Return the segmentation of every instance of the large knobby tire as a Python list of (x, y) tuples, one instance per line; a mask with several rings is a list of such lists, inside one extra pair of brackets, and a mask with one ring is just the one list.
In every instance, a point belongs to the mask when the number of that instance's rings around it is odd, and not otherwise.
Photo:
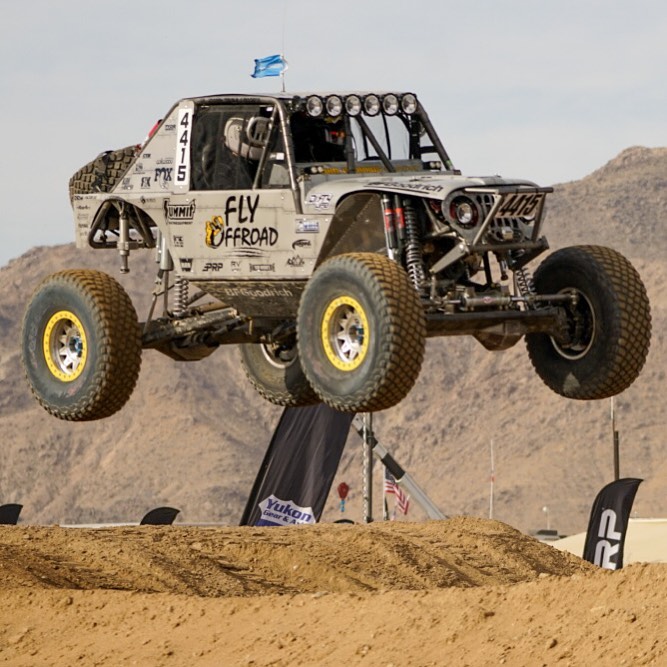
[(242, 363), (247, 376), (253, 386), (262, 397), (274, 404), (289, 407), (300, 407), (315, 404), (321, 402), (303, 373), (295, 342), (291, 344), (275, 344), (271, 345), (259, 344), (245, 344), (240, 346)]
[(612, 249), (598, 246), (575, 246), (556, 251), (543, 262), (535, 273), (535, 286), (539, 294), (552, 294), (573, 292), (578, 296), (577, 304), (564, 306), (568, 330), (563, 337), (539, 333), (526, 335), (528, 352), (534, 368), (547, 386), (564, 397), (583, 400), (600, 399), (616, 395), (631, 385), (638, 376), (645, 362), (650, 344), (651, 328), (650, 306), (645, 288), (638, 273), (626, 258)]
[(379, 411), (396, 405), (408, 394), (420, 373), (425, 347), (425, 316), (417, 293), (411, 285), (405, 272), (398, 264), (384, 256), (370, 253), (352, 253), (333, 257), (322, 264), (310, 280), (303, 293), (299, 307), (297, 329), (299, 354), (305, 375), (322, 400), (331, 407), (344, 412), (360, 412)]
[(127, 402), (137, 382), (141, 361), (141, 332), (134, 306), (122, 286), (111, 276), (95, 270), (67, 270), (48, 276), (37, 288), (28, 306), (23, 320), (22, 351), (25, 373), (33, 395), (49, 413), (61, 419), (72, 421), (88, 421), (107, 417), (115, 413)]
[(133, 145), (113, 151), (107, 151), (101, 154), (97, 158), (80, 169), (70, 178), (69, 186), (70, 202), (76, 194), (86, 194), (98, 192), (110, 192), (127, 170), (135, 157), (137, 146)]

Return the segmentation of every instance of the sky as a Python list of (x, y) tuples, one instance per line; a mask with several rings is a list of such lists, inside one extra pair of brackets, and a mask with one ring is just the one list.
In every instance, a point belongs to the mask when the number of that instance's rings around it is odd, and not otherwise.
[(154, 123), (181, 97), (231, 92), (260, 93), (280, 90), (280, 78), (251, 79), (255, 59), (282, 52), (289, 63), (286, 79), (287, 91), (350, 90), (410, 90), (418, 94), (456, 167), (469, 175), (499, 174), (530, 179), (544, 186), (579, 179), (598, 169), (624, 149), (634, 145), (667, 146), (667, 4), (662, 0), (411, 0), (339, 0), (335, 3), (312, 0), (158, 0), (20, 0), (0, 0), (0, 122), (3, 147), (0, 168), (1, 219), (0, 267), (35, 246), (68, 243), (75, 238), (67, 191), (70, 176), (101, 152), (141, 142)]

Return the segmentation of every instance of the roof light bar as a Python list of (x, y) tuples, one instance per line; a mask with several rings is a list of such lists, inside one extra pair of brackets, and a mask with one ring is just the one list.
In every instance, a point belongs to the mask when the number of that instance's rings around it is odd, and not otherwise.
[(339, 117), (344, 111), (350, 116), (356, 116), (363, 113), (369, 116), (375, 116), (382, 112), (387, 115), (396, 115), (400, 111), (407, 115), (412, 115), (417, 111), (418, 103), (415, 95), (411, 93), (404, 94), (400, 97), (393, 93), (387, 93), (380, 98), (378, 95), (371, 93), (362, 98), (356, 94), (351, 94), (344, 97), (337, 95), (330, 95), (324, 98), (318, 95), (312, 95), (306, 98), (305, 107), (307, 113), (312, 117), (318, 117), (324, 115), (331, 117)]

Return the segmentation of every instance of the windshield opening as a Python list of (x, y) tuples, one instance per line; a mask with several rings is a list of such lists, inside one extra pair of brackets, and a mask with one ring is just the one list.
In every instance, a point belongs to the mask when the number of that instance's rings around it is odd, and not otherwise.
[(433, 170), (436, 161), (440, 169), (442, 158), (427, 127), (417, 114), (410, 115), (399, 113), (394, 115), (380, 114), (372, 116), (361, 114), (353, 116), (310, 116), (304, 109), (291, 114), (290, 123), (296, 164), (303, 168), (313, 165), (324, 165), (327, 173), (371, 172), (413, 170)]

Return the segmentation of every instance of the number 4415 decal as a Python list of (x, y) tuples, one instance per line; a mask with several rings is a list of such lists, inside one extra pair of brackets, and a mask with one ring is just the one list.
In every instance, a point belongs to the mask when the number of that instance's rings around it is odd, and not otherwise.
[(189, 183), (190, 161), (190, 143), (192, 120), (192, 109), (188, 108), (181, 108), (178, 113), (177, 132), (176, 155), (175, 163), (176, 167), (176, 185), (187, 186)]

